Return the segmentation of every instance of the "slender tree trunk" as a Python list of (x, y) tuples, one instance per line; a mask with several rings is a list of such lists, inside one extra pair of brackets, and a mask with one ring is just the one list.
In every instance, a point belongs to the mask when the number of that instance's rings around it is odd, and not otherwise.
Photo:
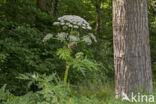
[(100, 12), (101, 0), (96, 0), (95, 3), (96, 17), (96, 31), (97, 33), (101, 30), (100, 29), (101, 15)]
[(51, 16), (55, 16), (57, 11), (58, 4), (59, 0), (37, 0), (37, 6), (43, 11), (44, 11), (48, 12)]
[(56, 16), (58, 6), (58, 2), (60, 1), (57, 0), (51, 0), (51, 8), (49, 12), (50, 12), (50, 15), (55, 16)]
[(97, 39), (99, 44), (98, 44), (93, 48), (95, 49), (94, 54), (96, 60), (97, 58), (97, 60), (101, 58), (99, 57), (97, 56), (99, 55), (97, 55), (99, 51), (101, 41), (100, 43), (100, 33), (99, 35), (100, 31), (101, 25), (100, 27), (101, 21), (101, 9), (100, 11), (101, 7), (101, 0), (93, 0), (94, 6), (95, 6), (96, 18), (95, 30), (96, 36)]
[(47, 11), (47, 0), (37, 0), (37, 6), (43, 11)]
[(148, 92), (152, 92), (153, 88), (152, 81), (151, 62), (150, 55), (149, 34), (148, 22), (147, 1), (148, 0), (113, 0), (113, 24), (114, 44), (114, 53), (115, 73), (115, 86), (116, 98), (121, 97), (123, 92), (127, 94), (131, 94), (129, 93), (134, 92), (138, 89), (141, 90)]

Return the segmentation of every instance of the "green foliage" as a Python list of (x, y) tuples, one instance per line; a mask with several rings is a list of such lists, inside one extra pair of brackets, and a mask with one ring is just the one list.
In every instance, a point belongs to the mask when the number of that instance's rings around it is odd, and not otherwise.
[[(23, 96), (20, 96), (20, 97), (12, 95), (9, 91), (5, 91), (5, 86), (1, 88), (0, 92), (0, 100), (2, 104), (100, 104), (100, 102), (96, 99), (95, 98), (91, 99), (85, 97), (81, 97), (80, 99), (77, 97), (71, 96), (69, 90), (68, 91), (68, 86), (65, 86), (58, 81), (55, 75), (56, 74), (49, 75), (51, 76), (40, 75), (38, 74), (34, 75), (29, 74), (25, 75), (21, 74), (18, 78), (24, 80), (29, 80), (37, 85), (41, 90), (38, 91), (34, 93), (30, 92), (27, 94)], [(53, 82), (50, 81), (55, 81), (55, 83)]]
[(55, 54), (58, 55), (60, 59), (65, 60), (71, 60), (71, 55), (67, 47), (63, 47), (63, 48), (58, 49), (57, 53)]
[(77, 58), (71, 61), (69, 64), (70, 65), (75, 69), (76, 69), (82, 73), (84, 76), (86, 72), (89, 68), (89, 71), (97, 70), (98, 63), (97, 65), (96, 62), (93, 61), (88, 59), (89, 58), (85, 57), (83, 58)]
[[(6, 85), (3, 86), (0, 90), (0, 103), (3, 104), (139, 104), (137, 103), (132, 103), (124, 101), (122, 101), (119, 99), (115, 99), (114, 96), (112, 84), (108, 84), (107, 82), (107, 85), (103, 87), (104, 84), (100, 81), (89, 82), (81, 84), (78, 85), (80, 86), (75, 89), (70, 86), (65, 86), (58, 81), (55, 75), (56, 74), (48, 75), (50, 76), (36, 74), (36, 77), (34, 77), (34, 74), (29, 74), (25, 75), (21, 74), (19, 78), (23, 80), (28, 80), (32, 81), (40, 88), (42, 88), (38, 91), (33, 93), (34, 92), (29, 92), (26, 94), (22, 96), (15, 96), (5, 89)], [(53, 82), (50, 81), (55, 81), (55, 83)], [(143, 103), (141, 104), (145, 104), (147, 103)], [(71, 88), (70, 89), (70, 90), (67, 89)]]
[[(48, 30), (49, 32), (51, 28), (46, 27), (46, 31), (42, 32), (34, 26), (36, 24), (27, 24), (30, 23), (26, 21), (22, 21), (19, 25), (18, 21), (7, 18), (6, 14), (5, 14), (0, 17), (0, 66), (1, 71), (0, 72), (0, 77), (1, 81), (0, 82), (0, 86), (4, 85), (2, 84), (8, 84), (7, 88), (9, 88), (11, 92), (14, 92), (19, 91), (18, 94), (22, 94), (26, 92), (25, 91), (21, 89), (26, 89), (25, 85), (26, 83), (27, 82), (22, 82), (16, 79), (16, 75), (19, 73), (26, 73), (33, 72), (48, 73), (54, 71), (55, 71), (57, 66), (62, 67), (57, 62), (58, 58), (54, 55), (57, 45), (56, 44), (50, 45), (49, 45), (42, 43), (42, 39), (47, 32)], [(2, 8), (0, 13), (2, 13), (9, 8), (4, 7), (6, 8)], [(45, 17), (51, 21), (51, 16), (50, 18), (45, 15), (44, 19)], [(26, 16), (25, 19), (27, 18)], [(46, 21), (45, 19), (43, 20)]]
[(97, 66), (96, 62), (90, 60), (86, 57), (82, 56), (78, 56), (78, 54), (76, 57), (72, 57), (68, 49), (69, 48), (63, 47), (65, 48), (62, 48), (57, 51), (57, 55), (58, 55), (60, 59), (67, 60), (68, 60), (68, 64), (71, 66), (72, 66), (73, 69), (77, 69), (78, 70), (84, 74), (85, 72), (85, 70), (89, 69), (91, 71), (95, 69), (96, 70), (97, 70)]
[(6, 55), (4, 54), (0, 54), (0, 63), (4, 63), (6, 58)]

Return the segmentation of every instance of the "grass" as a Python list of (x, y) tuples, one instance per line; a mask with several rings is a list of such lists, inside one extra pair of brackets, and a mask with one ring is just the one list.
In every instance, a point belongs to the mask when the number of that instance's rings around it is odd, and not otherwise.
[[(59, 98), (61, 100), (56, 100), (56, 102), (54, 103), (49, 103), (48, 101), (50, 97), (51, 100), (51, 96), (46, 90), (42, 89), (47, 92), (43, 92), (42, 90), (43, 96), (44, 94), (47, 99), (44, 98), (44, 97), (38, 96), (34, 97), (36, 94), (32, 92), (29, 93), (23, 96), (15, 96), (11, 94), (5, 93), (1, 90), (0, 95), (0, 104), (152, 104), (156, 104), (156, 102), (153, 103), (143, 102), (145, 103), (133, 103), (125, 101), (123, 101), (120, 99), (115, 99), (114, 84), (112, 83), (99, 80), (95, 80), (93, 81), (83, 81), (83, 82), (78, 84), (77, 87), (70, 87), (70, 91), (69, 94), (65, 95), (64, 90), (56, 90), (58, 94), (63, 96), (61, 97), (60, 95)], [(56, 97), (52, 97), (53, 101), (54, 101)], [(154, 88), (156, 88), (155, 84), (154, 83)], [(35, 100), (37, 100), (37, 103), (36, 102)], [(156, 90), (154, 91), (155, 93), (156, 91)], [(3, 103), (1, 102), (2, 100), (3, 102)], [(156, 98), (156, 96), (154, 97)], [(39, 97), (39, 99), (37, 98)], [(156, 99), (154, 100), (156, 101)], [(3, 97), (4, 96), (6, 97)]]
[[(154, 98), (155, 102), (151, 103), (147, 102), (142, 103), (140, 102), (134, 103), (126, 101), (122, 101), (121, 99), (115, 99), (114, 84), (106, 82), (103, 82), (99, 80), (100, 81), (84, 81), (83, 83), (79, 84), (77, 89), (73, 89), (77, 91), (74, 92), (73, 90), (74, 94), (74, 96), (75, 96), (79, 97), (84, 96), (91, 99), (89, 100), (92, 100), (92, 98), (97, 99), (98, 102), (94, 103), (97, 104), (156, 104), (156, 93), (155, 95), (154, 93), (155, 99)], [(156, 84), (155, 82), (154, 85), (155, 90), (156, 88)], [(156, 92), (156, 90), (155, 91), (153, 92)]]

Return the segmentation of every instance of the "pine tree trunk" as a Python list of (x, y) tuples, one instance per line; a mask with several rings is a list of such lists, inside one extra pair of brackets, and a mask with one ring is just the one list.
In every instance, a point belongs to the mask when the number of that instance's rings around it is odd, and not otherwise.
[(117, 98), (121, 97), (122, 93), (123, 92), (129, 94), (136, 91), (137, 89), (142, 90), (148, 92), (152, 92), (153, 88), (152, 82), (152, 78), (150, 53), (149, 36), (148, 19), (147, 4), (147, 0), (113, 0), (113, 26), (114, 46), (114, 53), (115, 73), (115, 86), (116, 98)]

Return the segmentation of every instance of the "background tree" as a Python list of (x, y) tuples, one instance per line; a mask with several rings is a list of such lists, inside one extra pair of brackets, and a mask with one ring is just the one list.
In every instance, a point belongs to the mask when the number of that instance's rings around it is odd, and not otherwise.
[(113, 0), (113, 24), (114, 44), (114, 53), (115, 73), (115, 86), (116, 98), (121, 97), (122, 92), (126, 93), (130, 93), (137, 90), (138, 89), (142, 91), (148, 92), (152, 92), (153, 88), (152, 81), (151, 62), (149, 38), (148, 18), (147, 5), (147, 0)]
[(96, 18), (96, 32), (99, 32), (100, 30), (101, 16), (101, 6), (102, 0), (95, 0), (95, 2), (94, 0), (95, 4)]
[(46, 11), (47, 9), (47, 4), (48, 0), (37, 0), (37, 5), (42, 11)]
[(58, 4), (58, 0), (37, 0), (37, 6), (43, 11), (44, 11), (48, 12), (51, 16), (55, 16), (57, 11)]

